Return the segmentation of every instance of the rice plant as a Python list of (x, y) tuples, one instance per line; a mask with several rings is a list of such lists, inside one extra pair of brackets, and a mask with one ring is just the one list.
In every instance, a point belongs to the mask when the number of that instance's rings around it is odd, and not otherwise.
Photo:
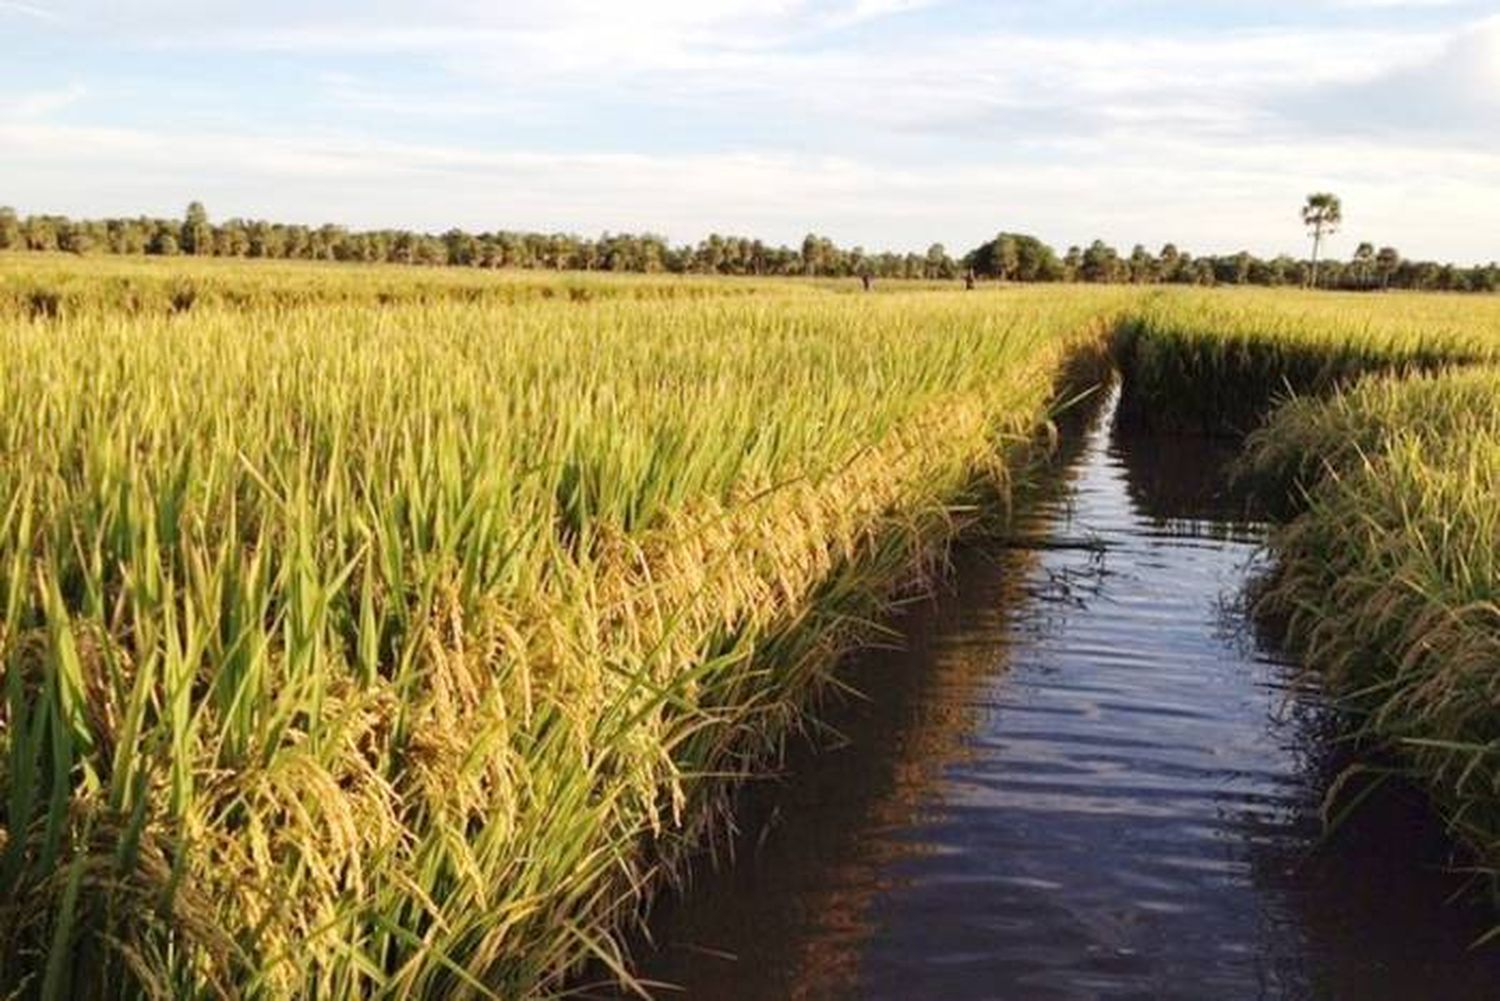
[(1420, 372), (1455, 364), (1492, 360), (1500, 355), (1500, 299), (1403, 294), (1371, 295), (1242, 290), (1175, 292), (1146, 297), (1115, 335), (1116, 355), (1127, 385), (1120, 418), (1137, 423), (1237, 435), (1253, 430), (1277, 402), (1296, 394), (1325, 395), (1371, 372)]
[(1261, 608), (1285, 622), (1289, 642), (1356, 714), (1356, 736), (1394, 752), (1396, 763), (1423, 785), (1490, 874), (1500, 874), (1500, 592), (1500, 371), (1486, 367), (1407, 379), (1381, 378), (1364, 381), (1329, 400), (1300, 399), (1281, 407), (1253, 438), (1242, 464), (1248, 476), (1294, 494), (1297, 514), (1272, 536), (1279, 562), (1261, 597)]
[(1484, 870), (1500, 873), (1500, 521), (1500, 302), (1424, 296), (1199, 296), (1152, 302), (1121, 336), (1122, 362), (1133, 373), (1134, 419), (1218, 429), (1252, 429), (1237, 473), (1257, 486), (1287, 520), (1271, 536), (1277, 563), (1258, 604), (1263, 612), (1284, 623), (1287, 642), (1351, 713), (1356, 738), (1390, 753), (1399, 767), (1427, 791)]
[(1119, 295), (966, 297), (961, 294), (836, 297), (797, 293), (596, 302), (204, 305), (179, 314), (98, 308), (0, 322), (0, 652), (5, 671), (0, 728), (0, 986), (35, 997), (535, 997), (557, 992), (589, 957), (630, 978), (617, 935), (663, 872), (712, 829), (725, 783), (770, 756), (889, 590), (923, 572), (959, 527), (976, 483), (1003, 489), (1057, 397), (1064, 358), (1101, 340)]
[(1292, 390), (1318, 395), (1286, 404), (1253, 440), (1248, 466), (1306, 502), (1276, 540), (1284, 561), (1272, 600), (1293, 619), (1293, 639), (1380, 732), (1401, 745), (1464, 834), (1482, 849), (1496, 845), (1494, 741), (1496, 381), (1486, 366), (1500, 343), (1500, 308), (1493, 300), (1077, 288), (838, 295), (820, 283), (502, 275), (310, 266), (46, 261), (0, 260), (0, 976), (0, 995), (45, 998), (534, 998), (562, 993), (585, 961), (632, 983), (622, 937), (656, 887), (723, 825), (726, 787), (773, 760), (849, 647), (870, 631), (890, 595), (930, 574), (950, 540), (986, 509), (1002, 509), (1055, 405), (1094, 381), (1113, 350), (1135, 419), (1246, 430)]

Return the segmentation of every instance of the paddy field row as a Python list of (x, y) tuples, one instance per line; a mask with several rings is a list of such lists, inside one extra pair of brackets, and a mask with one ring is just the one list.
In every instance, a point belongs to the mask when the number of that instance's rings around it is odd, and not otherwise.
[[(0, 805), (0, 988), (41, 997), (534, 997), (562, 990), (586, 960), (629, 980), (620, 938), (661, 880), (725, 826), (726, 789), (771, 761), (830, 684), (842, 653), (878, 629), (888, 600), (939, 572), (945, 550), (964, 529), (1003, 519), (1008, 496), (1047, 444), (1050, 415), (1120, 366), (1136, 417), (1250, 431), (1286, 391), (1305, 393), (1251, 435), (1246, 470), (1291, 501), (1265, 603), (1378, 739), (1392, 744), (1489, 864), (1500, 862), (1496, 751), (1496, 474), (1500, 305), (1488, 299), (1056, 288), (839, 294), (817, 284), (466, 275), (462, 282), (344, 269), (253, 268), (38, 276), (13, 257), (0, 268), (0, 289), (32, 288), (0, 311)], [(64, 306), (36, 309), (30, 294), (66, 286)], [(188, 308), (155, 308), (185, 283), (198, 290)]]

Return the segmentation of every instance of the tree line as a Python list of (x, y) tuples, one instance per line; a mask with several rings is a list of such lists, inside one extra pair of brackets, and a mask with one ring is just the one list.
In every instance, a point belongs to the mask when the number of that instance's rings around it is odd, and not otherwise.
[(181, 219), (139, 217), (80, 220), (49, 214), (22, 215), (0, 206), (0, 250), (109, 254), (370, 262), (436, 266), (731, 275), (850, 277), (953, 280), (963, 277), (1021, 282), (1158, 283), (1205, 285), (1316, 286), (1345, 289), (1405, 289), (1490, 292), (1500, 290), (1500, 264), (1461, 267), (1450, 263), (1407, 260), (1393, 247), (1361, 243), (1350, 260), (1317, 259), (1305, 260), (1287, 255), (1266, 259), (1245, 252), (1197, 257), (1169, 243), (1154, 254), (1138, 243), (1126, 254), (1098, 239), (1085, 247), (1071, 246), (1061, 255), (1033, 235), (1004, 232), (955, 259), (937, 242), (924, 253), (870, 252), (861, 247), (841, 248), (825, 237), (809, 234), (798, 247), (777, 246), (758, 239), (713, 234), (694, 245), (675, 245), (655, 234), (608, 234), (591, 239), (572, 234), (501, 231), (473, 233), (454, 228), (440, 235), (392, 229), (358, 231), (330, 224), (315, 227), (236, 218), (214, 223), (201, 203), (193, 202)]

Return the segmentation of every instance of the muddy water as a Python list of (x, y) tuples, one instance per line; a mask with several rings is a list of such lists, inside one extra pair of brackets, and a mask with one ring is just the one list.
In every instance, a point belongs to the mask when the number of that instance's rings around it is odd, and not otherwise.
[(1500, 997), (1500, 957), (1465, 949), (1484, 928), (1481, 915), (1444, 901), (1456, 883), (1441, 871), (1448, 850), (1417, 798), (1392, 789), (1331, 836), (1324, 836), (1317, 809), (1336, 767), (1330, 715), (1312, 693), (1293, 688), (1291, 668), (1255, 636), (1238, 605), (1243, 587), (1260, 566), (1264, 527), (1219, 488), (1222, 451), (1192, 438), (1132, 437), (1112, 427), (1106, 412), (1046, 498), (1032, 505), (1012, 545), (962, 558), (953, 587), (904, 618), (905, 648), (862, 658), (850, 675), (872, 698), (838, 713), (841, 743), (795, 756), (783, 780), (759, 785), (747, 796), (745, 829), (734, 862), (698, 874), (683, 900), (664, 902), (642, 970), (664, 996), (733, 1001), (800, 999), (1239, 999), (1487, 999)]

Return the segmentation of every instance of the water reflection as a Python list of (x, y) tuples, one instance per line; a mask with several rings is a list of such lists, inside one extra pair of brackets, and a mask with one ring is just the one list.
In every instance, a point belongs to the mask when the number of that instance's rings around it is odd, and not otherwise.
[(1334, 762), (1328, 714), (1314, 697), (1289, 685), (1290, 670), (1256, 640), (1235, 598), (1258, 565), (1263, 530), (1250, 506), (1221, 487), (1222, 448), (1196, 439), (1120, 436), (1101, 426), (1025, 518), (1011, 546), (961, 558), (954, 590), (906, 617), (907, 649), (862, 657), (850, 675), (872, 697), (840, 713), (842, 745), (793, 758), (786, 781), (759, 787), (747, 798), (746, 835), (735, 863), (700, 875), (684, 900), (666, 905), (657, 923), (659, 950), (644, 959), (644, 973), (690, 997), (730, 1001), (855, 998), (1025, 999), (1126, 998), (1491, 998), (1500, 982), (1500, 959), (1464, 950), (1481, 928), (1479, 916), (1442, 903), (1454, 883), (1438, 871), (1446, 848), (1418, 801), (1392, 794), (1325, 843), (1316, 812)]

